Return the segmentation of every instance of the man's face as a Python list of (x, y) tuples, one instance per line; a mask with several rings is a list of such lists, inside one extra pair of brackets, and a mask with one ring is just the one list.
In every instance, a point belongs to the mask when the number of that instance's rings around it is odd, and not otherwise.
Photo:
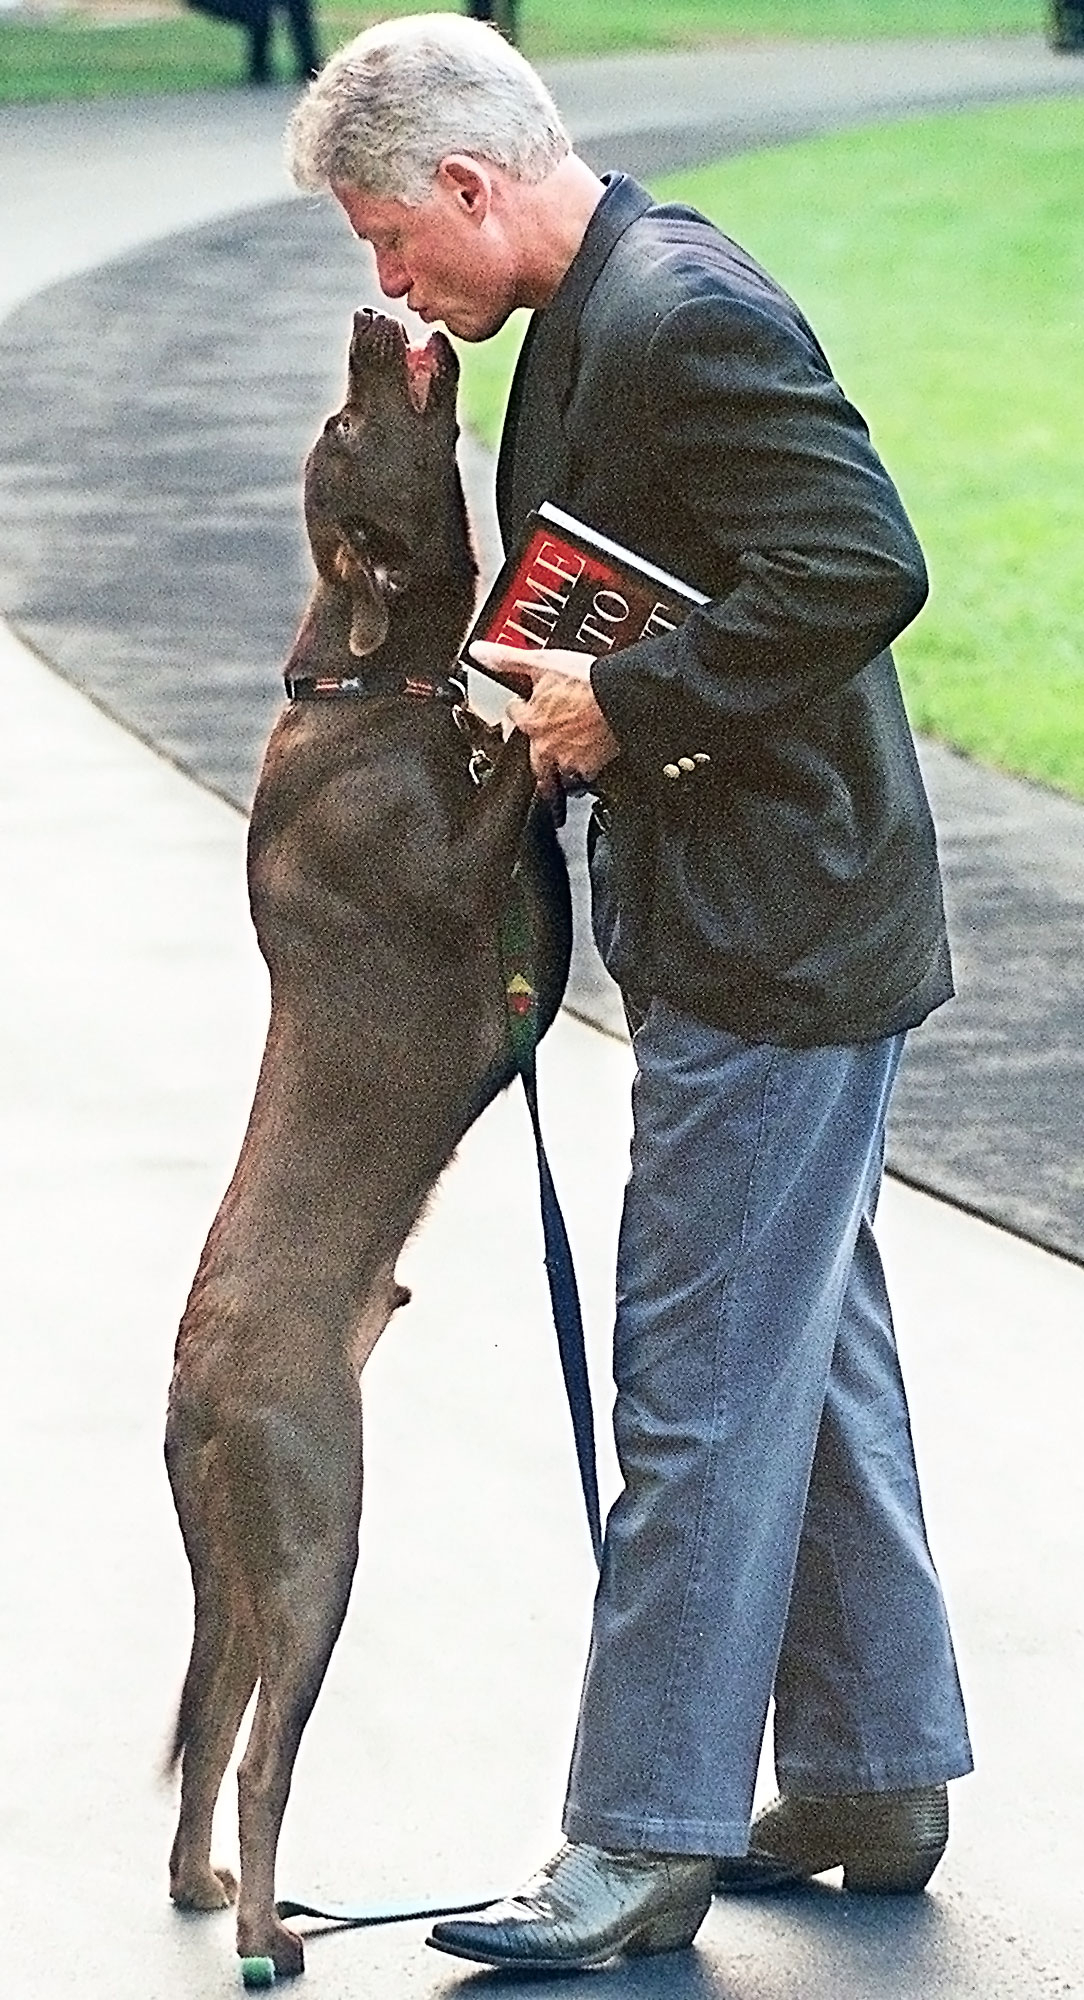
[(484, 190), (470, 177), (447, 176), (443, 166), (434, 179), (432, 192), (422, 204), (411, 207), (397, 200), (370, 195), (343, 183), (333, 183), (332, 190), (358, 238), (369, 242), (375, 254), (379, 284), (387, 298), (403, 298), (425, 322), (442, 321), (450, 333), (472, 342), (485, 339), (498, 330), (516, 303), (514, 275), (501, 232), (494, 225)]

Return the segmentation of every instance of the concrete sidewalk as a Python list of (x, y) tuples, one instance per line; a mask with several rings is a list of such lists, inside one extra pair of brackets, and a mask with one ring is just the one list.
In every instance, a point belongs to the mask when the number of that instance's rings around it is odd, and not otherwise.
[[(267, 998), (244, 903), (244, 817), (121, 729), (11, 637), (0, 632), (5, 738), (3, 923), (9, 966), (0, 994), (6, 1148), (0, 1202), (7, 1390), (0, 1415), (5, 1564), (0, 1606), (0, 1851), (11, 1912), (4, 1968), (19, 2000), (51, 2000), (72, 1983), (113, 2000), (203, 2000), (236, 1985), (231, 1919), (181, 1920), (164, 1896), (173, 1801), (155, 1780), (189, 1641), (188, 1581), (159, 1452), (172, 1339), (202, 1239), (236, 1154), (259, 1056)], [(282, 1855), (280, 1890), (366, 1899), (507, 1889), (555, 1840), (593, 1582), (548, 1320), (528, 1124), (510, 1095), (475, 1128), (402, 1266), (416, 1296), (366, 1372), (368, 1495), (356, 1597), (299, 1763)], [(980, 1771), (954, 1792), (955, 1836), (931, 1895), (916, 1905), (843, 1900), (831, 1890), (762, 1903), (717, 1903), (695, 1955), (606, 1973), (619, 2000), (912, 2000), (920, 1992), (968, 2000), (1084, 1993), (1084, 1744), (1077, 1723), (1084, 1650), (1078, 1588), (1084, 1495), (1078, 1428), (1084, 1272), (904, 1187), (888, 1186), (882, 1225), (934, 1541), (955, 1619)], [(59, 117), (6, 120), (0, 136), (0, 217), (12, 249), (5, 302), (170, 230), (275, 197), (281, 104), (237, 98), (68, 113), (82, 156), (75, 174)], [(600, 1410), (608, 1406), (607, 1342), (613, 1249), (625, 1164), (629, 1051), (566, 1018), (543, 1050), (543, 1111), (580, 1270)], [(452, 1994), (477, 1978), (422, 1950), (420, 1926), (314, 1942), (306, 1989), (332, 2000)], [(235, 1839), (227, 1797), (219, 1851), (228, 1859)], [(604, 1438), (603, 1487), (613, 1497), (615, 1464)], [(572, 1990), (532, 1981), (535, 1997)]]

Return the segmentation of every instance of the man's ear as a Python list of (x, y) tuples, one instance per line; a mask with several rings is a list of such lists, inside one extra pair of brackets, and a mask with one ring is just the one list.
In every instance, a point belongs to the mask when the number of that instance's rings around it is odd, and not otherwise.
[(485, 164), (466, 154), (449, 154), (441, 160), (436, 175), (437, 184), (452, 195), (462, 212), (477, 225), (483, 223), (488, 215), (493, 195), (492, 177)]

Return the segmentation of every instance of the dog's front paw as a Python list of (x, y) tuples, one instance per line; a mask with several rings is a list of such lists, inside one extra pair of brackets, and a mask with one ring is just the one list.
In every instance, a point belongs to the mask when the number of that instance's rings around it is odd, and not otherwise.
[(170, 1895), (175, 1906), (181, 1909), (200, 1911), (212, 1911), (226, 1908), (236, 1902), (238, 1893), (237, 1878), (228, 1868), (213, 1868), (209, 1863), (179, 1867), (171, 1876)]

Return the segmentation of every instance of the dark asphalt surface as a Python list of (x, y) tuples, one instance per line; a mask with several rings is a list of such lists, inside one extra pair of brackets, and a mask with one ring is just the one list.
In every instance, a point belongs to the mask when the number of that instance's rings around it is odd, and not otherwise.
[[(307, 590), (309, 570), (299, 508), (299, 465), (324, 415), (340, 398), (351, 311), (366, 300), (366, 267), (328, 204), (289, 200), (179, 235), (39, 293), (0, 325), (0, 607), (40, 653), (137, 733), (241, 809), (248, 805), (266, 732), (280, 702), (280, 669)], [(903, 1177), (1079, 1262), (1084, 1260), (1084, 1161), (1079, 1134), (1084, 1081), (1084, 809), (1035, 787), (998, 777), (932, 744), (922, 748), (942, 844), (960, 997), (911, 1039), (894, 1105), (889, 1166)], [(582, 142), (590, 159), (645, 174), (722, 148), (720, 127), (699, 125), (677, 139), (652, 130)], [(581, 944), (571, 997), (574, 1009), (619, 1032), (621, 1011), (594, 955)]]

